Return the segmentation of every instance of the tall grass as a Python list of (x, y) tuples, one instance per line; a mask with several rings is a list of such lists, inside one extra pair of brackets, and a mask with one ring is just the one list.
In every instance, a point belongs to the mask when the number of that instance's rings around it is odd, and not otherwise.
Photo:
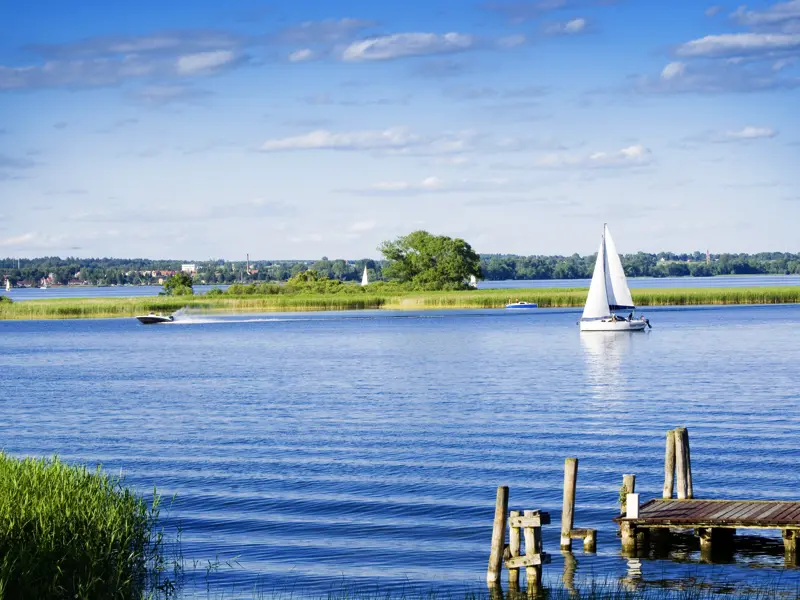
[(120, 478), (63, 463), (57, 459), (15, 459), (0, 451), (0, 599), (9, 600), (36, 598), (92, 600), (97, 599), (128, 599), (169, 595), (175, 583), (164, 577), (166, 565), (163, 552), (164, 540), (157, 524), (160, 508), (159, 497), (155, 494), (150, 504), (123, 486)]
[[(233, 295), (229, 294), (170, 297), (96, 298), (35, 300), (0, 304), (0, 319), (43, 319), (129, 317), (152, 311), (170, 313), (184, 307), (209, 311), (230, 312), (251, 312), (325, 310), (391, 309), (398, 310), (464, 308), (503, 308), (509, 300), (523, 300), (536, 303), (541, 307), (583, 307), (587, 293), (586, 288), (524, 289), (508, 289), (431, 292), (403, 291), (381, 288), (372, 291), (367, 288), (365, 292), (348, 294), (340, 293), (255, 294)], [(637, 289), (633, 291), (633, 299), (637, 306), (800, 303), (800, 286), (789, 287)]]

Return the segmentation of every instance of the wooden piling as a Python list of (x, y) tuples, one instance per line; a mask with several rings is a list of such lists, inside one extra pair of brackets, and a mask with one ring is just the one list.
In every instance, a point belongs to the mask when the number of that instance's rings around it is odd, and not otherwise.
[[(542, 555), (542, 544), (541, 527), (526, 527), (523, 529), (525, 541), (525, 552), (526, 556), (537, 555)], [(542, 568), (540, 564), (536, 566), (530, 566), (526, 567), (527, 586), (528, 591), (541, 589), (542, 585)], [(524, 510), (524, 517), (532, 517), (538, 513), (532, 510)]]
[(797, 562), (799, 541), (800, 541), (800, 530), (786, 529), (782, 529), (782, 535), (787, 563), (791, 564)]
[(666, 435), (665, 468), (665, 475), (662, 498), (667, 499), (672, 499), (674, 491), (674, 479), (676, 459), (675, 458), (675, 430), (669, 430)]
[(624, 497), (621, 503), (621, 507), (620, 514), (626, 514), (626, 502), (627, 494), (635, 493), (635, 484), (636, 478), (635, 474), (623, 474), (623, 481), (622, 486), (624, 489)]
[(596, 553), (596, 538), (597, 534), (595, 529), (588, 529), (585, 536), (583, 539), (584, 552)]
[(684, 443), (686, 465), (685, 470), (687, 482), (687, 498), (693, 499), (693, 484), (692, 480), (691, 457), (688, 429), (684, 428), (680, 428)]
[(623, 554), (626, 555), (635, 554), (636, 546), (636, 528), (629, 521), (622, 521), (620, 525), (621, 537)]
[[(521, 541), (520, 536), (520, 529), (511, 525), (509, 532), (509, 553), (512, 558), (520, 556)], [(519, 569), (515, 568), (508, 568), (508, 575), (509, 591), (519, 591)], [(521, 516), (521, 511), (514, 510), (516, 511), (510, 511), (509, 518)]]
[(506, 485), (497, 487), (496, 504), (491, 545), (491, 549), (487, 574), (487, 583), (490, 587), (495, 586), (499, 583), (503, 560), (505, 545), (505, 538), (506, 526), (508, 515), (508, 505), (509, 489)]
[(688, 499), (688, 484), (687, 467), (688, 463), (686, 453), (686, 448), (685, 443), (686, 439), (683, 435), (683, 428), (678, 428), (674, 430), (675, 450), (675, 458), (677, 486), (677, 499)]
[(561, 533), (560, 548), (563, 550), (571, 550), (572, 544), (570, 535), (574, 522), (574, 516), (575, 498), (578, 464), (578, 458), (566, 458), (565, 463), (563, 499), (561, 525)]

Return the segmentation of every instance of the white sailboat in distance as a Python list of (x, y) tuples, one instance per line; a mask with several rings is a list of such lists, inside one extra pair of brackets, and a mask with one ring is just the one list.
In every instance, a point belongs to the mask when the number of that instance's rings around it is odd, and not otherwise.
[[(641, 331), (650, 326), (649, 321), (643, 317), (634, 319), (635, 308), (620, 259), (608, 227), (604, 223), (604, 229), (585, 306), (580, 322), (580, 331)], [(617, 312), (623, 313), (618, 317)]]
[(9, 279), (6, 279), (5, 282), (5, 291), (7, 292), (11, 291), (11, 284)]
[(368, 272), (366, 264), (362, 275), (361, 286), (367, 286), (369, 283)]

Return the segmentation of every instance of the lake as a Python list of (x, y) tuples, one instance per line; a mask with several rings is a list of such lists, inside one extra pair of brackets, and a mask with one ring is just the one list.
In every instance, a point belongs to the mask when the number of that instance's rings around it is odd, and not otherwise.
[[(705, 565), (687, 540), (668, 558), (627, 562), (611, 522), (623, 473), (635, 473), (642, 500), (661, 495), (665, 430), (678, 426), (690, 428), (695, 496), (704, 498), (797, 499), (800, 486), (800, 305), (647, 309), (654, 329), (641, 334), (578, 333), (579, 310), (403, 312), (380, 311), (192, 317), (162, 326), (143, 326), (132, 320), (0, 321), (0, 437), (3, 449), (14, 455), (52, 456), (126, 472), (128, 482), (146, 494), (155, 485), (166, 495), (178, 494), (166, 524), (181, 527), (186, 560), (232, 562), (209, 576), (211, 587), (232, 598), (231, 586), (291, 590), (292, 594), (320, 596), (341, 586), (456, 591), (484, 586), (496, 486), (510, 485), (511, 508), (549, 510), (554, 524), (543, 528), (544, 548), (554, 559), (544, 570), (546, 580), (558, 580), (565, 562), (558, 548), (564, 457), (580, 458), (575, 526), (598, 528), (597, 555), (587, 555), (576, 544), (577, 578), (620, 576), (640, 568), (642, 582), (676, 586), (698, 576), (743, 583), (780, 578), (800, 583), (800, 570), (784, 570), (780, 536), (737, 536), (738, 551), (730, 564)], [(203, 568), (187, 580), (186, 596), (207, 597)]]
[[(800, 285), (800, 275), (739, 275), (735, 276), (701, 277), (628, 278), (629, 288), (717, 287), (745, 287), (792, 286)], [(156, 296), (163, 290), (163, 286), (107, 286), (103, 287), (89, 286), (57, 286), (45, 289), (37, 288), (13, 288), (8, 292), (0, 288), (0, 295), (7, 295), (15, 301), (58, 298), (117, 297), (133, 297)], [(590, 279), (576, 279), (574, 280), (521, 280), (483, 281), (479, 282), (479, 289), (534, 288), (589, 288)], [(215, 287), (227, 289), (227, 285), (214, 286), (208, 285), (194, 285), (195, 293), (203, 293)]]

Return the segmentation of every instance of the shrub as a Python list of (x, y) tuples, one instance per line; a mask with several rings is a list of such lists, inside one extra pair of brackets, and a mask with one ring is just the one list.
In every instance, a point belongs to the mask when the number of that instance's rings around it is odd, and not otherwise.
[(161, 532), (156, 529), (160, 502), (155, 492), (151, 506), (141, 497), (122, 486), (120, 478), (63, 463), (58, 459), (16, 459), (0, 452), (0, 598), (7, 600), (28, 598), (71, 599), (119, 599), (140, 598), (149, 591), (169, 589), (172, 583), (159, 580), (163, 565)]

